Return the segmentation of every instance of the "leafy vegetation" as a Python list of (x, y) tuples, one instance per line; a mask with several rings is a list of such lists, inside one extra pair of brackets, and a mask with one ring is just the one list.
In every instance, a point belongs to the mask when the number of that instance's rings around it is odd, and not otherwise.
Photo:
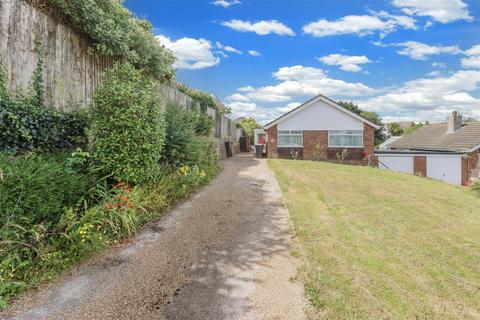
[(478, 268), (480, 261), (480, 210), (480, 197), (470, 190), (449, 185), (445, 183), (390, 171), (364, 167), (345, 166), (322, 162), (269, 160), (269, 164), (275, 173), (288, 207), (296, 235), (303, 249), (305, 263), (299, 276), (304, 280), (306, 293), (315, 309), (313, 318), (330, 319), (455, 319), (459, 318), (476, 319), (480, 314), (480, 275)]
[(213, 109), (223, 114), (230, 114), (231, 110), (226, 106), (219, 99), (208, 93), (198, 90), (193, 89), (184, 84), (178, 84), (177, 86), (179, 90), (187, 95), (192, 98), (195, 102), (199, 104), (201, 111), (206, 112), (207, 108)]
[(50, 0), (53, 5), (64, 14), (72, 25), (79, 30), (89, 35), (94, 40), (94, 49), (100, 52), (130, 63), (147, 74), (160, 81), (172, 81), (175, 76), (175, 71), (172, 66), (175, 58), (171, 52), (159, 44), (152, 32), (152, 25), (146, 20), (138, 19), (127, 9), (123, 5), (121, 1), (111, 0)]
[(417, 123), (415, 123), (410, 127), (404, 130), (403, 135), (405, 135), (411, 133), (420, 128), (424, 126), (429, 124), (428, 121), (424, 123), (421, 122)]
[(404, 130), (405, 129), (401, 128), (400, 124), (396, 122), (391, 122), (393, 123), (388, 123), (387, 126), (389, 133), (392, 136), (400, 136), (404, 134)]
[(86, 143), (85, 129), (87, 126), (86, 118), (79, 112), (66, 114), (44, 105), (43, 100), (44, 93), (43, 84), (43, 59), (41, 51), (37, 45), (38, 62), (34, 72), (30, 87), (30, 91), (27, 96), (20, 96), (14, 99), (7, 88), (5, 69), (0, 59), (0, 152), (10, 152), (15, 153), (34, 150), (40, 150), (52, 152), (58, 150), (82, 145)]
[[(105, 247), (135, 233), (141, 224), (157, 217), (168, 207), (187, 196), (198, 187), (208, 182), (218, 172), (218, 151), (208, 136), (212, 129), (213, 121), (204, 114), (194, 113), (177, 108), (165, 119), (163, 102), (157, 95), (155, 80), (130, 63), (117, 63), (105, 76), (104, 81), (95, 94), (94, 103), (84, 115), (66, 114), (45, 106), (43, 101), (42, 62), (40, 58), (32, 83), (30, 95), (13, 101), (6, 85), (4, 69), (0, 68), (0, 153), (0, 218), (0, 308), (6, 307), (7, 301), (29, 288), (55, 276), (90, 253)], [(181, 143), (176, 145), (175, 152), (166, 152), (165, 140), (173, 143), (177, 134), (181, 135)], [(83, 147), (70, 152), (73, 146)], [(167, 127), (170, 135), (165, 137)]]
[[(342, 101), (338, 101), (337, 103), (347, 109), (376, 124), (380, 126), (384, 126), (380, 117), (377, 113), (368, 111), (365, 111), (359, 108), (358, 105), (352, 102)], [(382, 143), (385, 139), (385, 137), (383, 133), (381, 128), (376, 130), (375, 131), (375, 145), (378, 145)]]
[(161, 159), (161, 152), (164, 145), (165, 137), (164, 119), (162, 110), (165, 106), (156, 93), (154, 81), (145, 77), (129, 63), (119, 63), (107, 71), (103, 84), (95, 94), (95, 102), (91, 114), (91, 131), (93, 144), (91, 152), (94, 164), (103, 175), (110, 174), (118, 181), (126, 181), (136, 184), (151, 181), (156, 177), (158, 165)]
[(168, 164), (176, 168), (183, 164), (193, 165), (200, 158), (200, 154), (205, 151), (205, 144), (201, 141), (204, 137), (208, 137), (213, 127), (213, 121), (206, 115), (202, 113), (192, 112), (185, 112), (180, 106), (174, 105), (169, 105), (166, 111), (166, 142), (162, 154), (164, 161)]
[(236, 123), (239, 127), (243, 128), (246, 135), (250, 139), (251, 143), (252, 144), (253, 144), (254, 134), (254, 130), (257, 129), (261, 128), (261, 125), (258, 124), (254, 118), (243, 118), (236, 122)]

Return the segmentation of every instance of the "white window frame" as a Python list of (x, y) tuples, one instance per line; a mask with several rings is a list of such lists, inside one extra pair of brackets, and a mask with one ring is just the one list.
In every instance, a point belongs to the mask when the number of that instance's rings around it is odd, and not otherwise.
[[(301, 130), (278, 130), (277, 135), (277, 147), (283, 148), (282, 147), (298, 148), (303, 147), (303, 131)], [(280, 145), (280, 136), (300, 136), (301, 138), (301, 145)], [(291, 133), (292, 131), (296, 132), (300, 132), (298, 133)], [(290, 133), (285, 133), (285, 132), (289, 132)]]
[[(363, 138), (364, 131), (362, 130), (329, 130), (328, 133), (328, 147), (335, 148), (362, 148), (364, 147)], [(361, 136), (361, 142), (362, 142), (360, 146), (342, 146), (330, 145), (330, 136)]]

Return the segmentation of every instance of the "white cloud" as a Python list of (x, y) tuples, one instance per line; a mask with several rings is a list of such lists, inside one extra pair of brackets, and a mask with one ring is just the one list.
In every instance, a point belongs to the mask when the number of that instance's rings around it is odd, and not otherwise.
[(406, 41), (406, 42), (394, 44), (396, 46), (400, 46), (404, 48), (397, 52), (401, 55), (409, 56), (411, 58), (415, 60), (427, 60), (431, 55), (446, 54), (459, 54), (463, 52), (458, 46), (431, 46), (424, 43), (413, 41)]
[(257, 107), (255, 103), (249, 102), (233, 102), (228, 104), (228, 106), (231, 108), (232, 112), (250, 112), (255, 111)]
[(334, 21), (330, 21), (323, 19), (308, 24), (303, 27), (304, 32), (315, 37), (321, 37), (346, 34), (355, 34), (359, 36), (363, 36), (372, 34), (378, 32), (382, 37), (389, 33), (395, 31), (399, 26), (408, 29), (416, 29), (415, 20), (407, 16), (397, 16), (389, 14), (383, 11), (377, 12), (371, 11), (372, 15), (348, 15)]
[(217, 0), (210, 3), (216, 6), (221, 6), (225, 8), (227, 8), (233, 5), (240, 4), (241, 4), (241, 1), (237, 0)]
[(466, 68), (473, 68), (480, 69), (480, 55), (478, 56), (474, 56), (467, 58), (462, 58), (461, 61), (462, 66)]
[(226, 46), (221, 43), (217, 41), (216, 43), (216, 47), (221, 50), (223, 50), (232, 53), (238, 54), (242, 54), (242, 51), (236, 49), (230, 46)]
[(271, 34), (295, 36), (295, 32), (290, 28), (282, 23), (275, 20), (263, 21), (265, 20), (254, 22), (246, 21), (235, 19), (231, 19), (233, 20), (222, 22), (221, 24), (232, 29), (243, 32), (253, 32), (259, 35), (266, 35)]
[(470, 57), (466, 58), (462, 58), (461, 61), (462, 66), (466, 68), (471, 68), (480, 69), (480, 45), (477, 45), (473, 46), (469, 49), (465, 51), (465, 54)]
[(473, 113), (476, 117), (480, 115), (480, 99), (473, 97), (471, 94), (480, 88), (480, 71), (468, 70), (460, 70), (448, 76), (439, 76), (432, 78), (423, 78), (409, 81), (397, 88), (390, 89), (385, 93), (373, 97), (368, 99), (356, 101), (362, 107), (383, 114), (405, 117), (409, 117), (413, 120), (422, 120), (437, 121), (444, 120), (445, 115), (454, 110)]
[(256, 57), (261, 56), (261, 55), (262, 54), (257, 51), (253, 50), (249, 50), (248, 53), (251, 57), (252, 56)]
[(159, 42), (174, 53), (177, 59), (174, 66), (179, 69), (185, 69), (192, 70), (205, 68), (214, 66), (220, 63), (220, 58), (213, 55), (212, 50), (212, 44), (207, 40), (200, 38), (201, 39), (186, 38), (186, 37), (173, 41), (169, 38), (163, 35), (155, 36)]
[(425, 16), (431, 17), (434, 20), (441, 23), (446, 23), (458, 20), (472, 20), (472, 18), (469, 14), (467, 4), (460, 0), (393, 0), (392, 4), (397, 7), (402, 9), (403, 12), (410, 15)]
[(326, 77), (326, 73), (321, 69), (316, 68), (312, 67), (306, 67), (299, 65), (288, 67), (282, 67), (272, 74), (276, 79), (281, 80), (287, 81), (294, 80), (312, 80), (324, 78)]
[(235, 93), (227, 97), (227, 100), (231, 101), (240, 102), (247, 102), (251, 101), (251, 99), (244, 95), (239, 93)]
[(318, 60), (328, 65), (340, 66), (340, 69), (345, 71), (352, 72), (358, 72), (362, 70), (361, 64), (371, 63), (372, 61), (365, 56), (364, 55), (360, 56), (351, 56), (339, 54), (332, 54), (318, 58)]
[(323, 70), (316, 68), (298, 65), (289, 67), (282, 67), (272, 74), (274, 78), (280, 81), (277, 85), (258, 87), (257, 88), (250, 86), (239, 88), (237, 91), (242, 93), (242, 96), (248, 97), (250, 100), (270, 103), (277, 102), (288, 102), (293, 100), (293, 97), (311, 97), (320, 94), (349, 97), (356, 96), (365, 96), (374, 93), (373, 89), (361, 83), (352, 83), (341, 80), (329, 78)]
[(470, 56), (479, 55), (480, 55), (480, 45), (475, 45), (473, 46), (469, 49), (465, 51), (465, 54)]

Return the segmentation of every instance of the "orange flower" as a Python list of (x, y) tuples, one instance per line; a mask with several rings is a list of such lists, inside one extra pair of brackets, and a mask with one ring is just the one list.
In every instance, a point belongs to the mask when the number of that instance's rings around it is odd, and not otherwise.
[(122, 182), (117, 182), (119, 183), (115, 184), (115, 187), (118, 187), (116, 188), (124, 186), (127, 184), (125, 182), (121, 181)]
[(122, 197), (121, 200), (126, 203), (127, 201), (128, 203), (128, 197)]
[(128, 188), (123, 191), (127, 194), (130, 193), (131, 189)]
[(128, 204), (127, 207), (130, 208), (134, 208), (134, 204)]
[(107, 203), (106, 205), (105, 203), (105, 208), (109, 209), (113, 209), (115, 206), (115, 204), (111, 203)]

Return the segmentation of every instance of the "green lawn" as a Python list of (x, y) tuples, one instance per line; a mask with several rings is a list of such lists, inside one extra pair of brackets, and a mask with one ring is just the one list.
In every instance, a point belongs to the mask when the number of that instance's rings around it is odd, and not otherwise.
[(480, 198), (471, 191), (428, 179), (365, 167), (344, 166), (321, 162), (281, 160), (268, 160), (269, 165), (275, 173), (287, 203), (297, 236), (305, 256), (305, 265), (300, 274), (305, 283), (306, 293), (315, 308), (316, 316), (321, 319), (480, 319)]

